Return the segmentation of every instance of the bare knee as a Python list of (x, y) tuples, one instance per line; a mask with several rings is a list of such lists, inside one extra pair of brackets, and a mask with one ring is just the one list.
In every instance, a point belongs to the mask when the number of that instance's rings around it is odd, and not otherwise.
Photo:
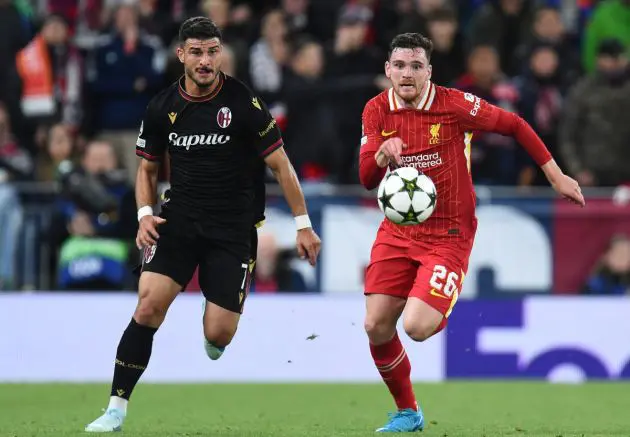
[(208, 326), (204, 327), (204, 335), (206, 339), (210, 343), (215, 346), (222, 347), (228, 346), (231, 342), (236, 332), (237, 328), (236, 326), (220, 325), (216, 325), (212, 326)]
[(167, 310), (165, 306), (155, 300), (149, 299), (141, 299), (134, 313), (134, 318), (138, 324), (157, 328), (161, 325), (165, 318)]
[(419, 319), (405, 318), (403, 325), (405, 331), (408, 336), (413, 340), (417, 342), (422, 342), (428, 339), (433, 336), (437, 329), (440, 323), (430, 319)]
[(149, 289), (140, 293), (138, 304), (134, 313), (134, 318), (138, 324), (157, 328), (161, 325), (165, 318), (170, 302), (162, 302), (155, 293), (151, 293)]
[(182, 287), (171, 279), (163, 275), (151, 272), (143, 272), (140, 278), (139, 299), (134, 315), (136, 322), (142, 325), (158, 328), (164, 320), (169, 307), (179, 292)]
[(405, 303), (403, 299), (383, 294), (369, 294), (366, 300), (366, 315), (364, 323), (364, 327), (371, 344), (376, 345), (380, 345), (389, 341), (396, 334), (396, 325), (404, 307)]
[(394, 336), (396, 329), (396, 325), (395, 320), (391, 321), (383, 318), (372, 316), (368, 314), (365, 319), (364, 326), (367, 335), (371, 343), (377, 345), (382, 344), (390, 340)]

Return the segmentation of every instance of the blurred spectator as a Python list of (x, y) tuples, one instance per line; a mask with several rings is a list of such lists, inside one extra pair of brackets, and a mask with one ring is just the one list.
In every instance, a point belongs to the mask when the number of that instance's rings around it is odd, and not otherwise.
[(250, 81), (254, 90), (258, 93), (268, 105), (274, 105), (279, 99), (283, 77), (283, 67), (288, 62), (289, 48), (286, 40), (287, 36), (287, 29), (283, 12), (277, 9), (269, 12), (262, 18), (261, 38), (257, 40), (250, 50)]
[(517, 51), (516, 58), (517, 63), (524, 69), (528, 69), (530, 64), (529, 60), (533, 50), (543, 44), (553, 46), (559, 57), (559, 69), (558, 73), (562, 76), (562, 81), (566, 84), (573, 84), (577, 79), (581, 72), (581, 61), (576, 42), (570, 36), (566, 31), (561, 18), (559, 10), (551, 7), (543, 6), (536, 11), (535, 18), (532, 30), (532, 34), (527, 42)]
[(21, 224), (23, 220), (23, 212), (20, 200), (16, 188), (6, 182), (28, 176), (33, 171), (33, 164), (29, 155), (21, 149), (12, 133), (9, 115), (6, 109), (0, 105), (0, 290), (11, 289), (15, 282), (17, 251), (20, 235)]
[(222, 54), (221, 71), (230, 76), (235, 77), (239, 77), (237, 60), (234, 52), (230, 45), (224, 44), (222, 48)]
[(68, 24), (62, 16), (54, 14), (47, 17), (44, 22), (40, 33), (17, 55), (17, 67), (23, 84), (21, 104), (24, 115), (33, 127), (41, 123), (62, 122), (77, 130), (81, 121), (81, 115), (83, 75), (81, 59), (78, 50), (70, 43)]
[(49, 129), (46, 141), (45, 149), (43, 153), (39, 153), (37, 165), (37, 179), (41, 181), (51, 182), (57, 179), (59, 167), (64, 161), (73, 160), (74, 149), (73, 138), (69, 129), (66, 125), (60, 124), (56, 124)]
[(390, 1), (384, 1), (374, 2), (372, 13), (373, 17), (370, 30), (373, 32), (373, 42), (377, 47), (383, 51), (387, 51), (390, 43), (393, 38), (397, 33), (401, 25), (409, 15), (415, 13), (415, 4), (416, 0), (392, 0)]
[(361, 138), (361, 126), (360, 115), (366, 102), (380, 92), (376, 85), (378, 76), (382, 75), (385, 55), (372, 46), (363, 45), (372, 15), (368, 8), (357, 5), (351, 5), (342, 9), (333, 46), (328, 50), (326, 62), (326, 72), (327, 80), (332, 83), (336, 81), (353, 82), (355, 85), (330, 96), (331, 108), (335, 113), (334, 118), (342, 149), (339, 152), (340, 165), (338, 183), (358, 183), (356, 168), (351, 171), (358, 161), (358, 151), (357, 138)]
[[(475, 183), (495, 185), (515, 185), (519, 179), (520, 168), (516, 146), (513, 139), (499, 134), (484, 132), (474, 132), (471, 151), (471, 174)], [(493, 46), (482, 45), (476, 47), (469, 55), (467, 65), (467, 73), (457, 80), (455, 87), (463, 91), (471, 93), (509, 111), (514, 111), (518, 95), (517, 91), (500, 70), (498, 55)]]
[(591, 73), (595, 71), (597, 67), (596, 59), (599, 47), (602, 42), (607, 39), (618, 39), (625, 47), (627, 51), (630, 47), (630, 0), (609, 0), (599, 2), (594, 10), (592, 18), (586, 29), (583, 48), (583, 60), (584, 66), (587, 72)]
[(618, 235), (613, 237), (607, 250), (598, 263), (593, 273), (590, 277), (585, 285), (583, 292), (588, 294), (605, 295), (613, 295), (630, 294), (630, 237), (623, 235)]
[(133, 189), (121, 174), (114, 149), (109, 142), (90, 142), (87, 147), (79, 168), (73, 168), (67, 160), (61, 171), (64, 197), (59, 201), (58, 212), (52, 232), (53, 243), (60, 248), (58, 265), (59, 271), (57, 285), (63, 289), (122, 289), (129, 285), (128, 259), (136, 229), (135, 205)]
[(415, 7), (402, 17), (402, 21), (396, 32), (401, 33), (416, 32), (428, 35), (427, 17), (436, 10), (444, 8), (449, 3), (445, 0), (414, 0)]
[(103, 36), (98, 48), (93, 52), (93, 64), (91, 74), (90, 89), (92, 94), (93, 128), (103, 140), (112, 143), (122, 160), (130, 181), (134, 181), (137, 167), (137, 160), (133, 145), (136, 139), (141, 121), (148, 102), (163, 85), (162, 78), (164, 59), (161, 46), (157, 38), (142, 33), (138, 26), (138, 18), (136, 10), (129, 6), (120, 6), (115, 13), (115, 30), (111, 35)]
[(12, 0), (0, 0), (0, 102), (3, 102), (7, 109), (13, 122), (14, 131), (21, 137), (24, 130), (20, 105), (21, 86), (16, 64), (16, 56), (21, 49), (27, 44), (30, 36), (27, 28), (24, 24), (18, 10), (13, 4)]
[(0, 103), (0, 183), (4, 183), (10, 181), (30, 179), (33, 175), (34, 169), (34, 163), (32, 157), (13, 132), (11, 122), (10, 116), (6, 108)]
[(150, 35), (157, 36), (160, 40), (163, 46), (168, 46), (177, 33), (177, 29), (167, 12), (158, 9), (158, 0), (138, 0), (139, 26), (144, 32)]
[[(514, 82), (519, 92), (519, 99), (517, 105), (517, 110), (521, 115), (536, 131), (563, 169), (557, 149), (558, 145), (557, 133), (563, 107), (563, 96), (566, 90), (560, 71), (560, 64), (559, 57), (553, 45), (541, 44), (537, 47), (532, 49), (527, 69), (523, 75), (516, 78)], [(520, 149), (519, 153), (529, 165), (521, 175), (518, 185), (544, 185), (548, 183), (546, 178), (538, 166)]]
[(432, 74), (432, 80), (436, 83), (443, 86), (450, 86), (454, 80), (455, 80), (465, 72), (465, 58), (463, 37), (458, 30), (457, 16), (453, 10), (448, 8), (441, 8), (435, 10), (428, 14), (427, 21), (428, 36), (433, 42), (434, 49), (431, 56)]
[(583, 186), (616, 186), (630, 181), (630, 148), (627, 141), (630, 136), (630, 124), (627, 117), (630, 112), (630, 74), (629, 63), (625, 48), (622, 43), (616, 40), (604, 40), (600, 45), (597, 58), (597, 68), (595, 73), (579, 81), (571, 91), (565, 106), (560, 134), (560, 149), (569, 170)]
[(287, 150), (298, 173), (301, 177), (314, 180), (321, 179), (339, 171), (339, 153), (343, 148), (335, 128), (334, 111), (330, 103), (331, 94), (334, 90), (334, 83), (324, 80), (325, 59), (322, 46), (313, 40), (301, 40), (296, 43), (290, 64), (291, 66), (283, 81), (283, 100), (287, 106), (287, 126), (284, 134)]
[(251, 19), (251, 10), (247, 4), (233, 6), (231, 0), (201, 0), (201, 7), (204, 15), (212, 19), (221, 30), (224, 42), (230, 45), (234, 53), (238, 65), (246, 65), (249, 52), (249, 44), (254, 40), (255, 28)]
[(254, 272), (253, 290), (257, 293), (263, 293), (283, 291), (294, 292), (299, 292), (306, 291), (306, 284), (301, 274), (291, 267), (291, 260), (296, 259), (295, 254), (295, 250), (281, 250), (278, 246), (275, 236), (271, 233), (260, 232), (258, 241), (257, 259)]
[(79, 39), (88, 38), (100, 29), (104, 23), (103, 19), (107, 16), (103, 10), (105, 4), (109, 0), (37, 0), (37, 11), (42, 18), (51, 15), (60, 15), (66, 20), (69, 26), (70, 33)]
[(469, 48), (482, 44), (495, 46), (499, 55), (501, 70), (509, 76), (514, 76), (520, 72), (519, 66), (514, 59), (514, 54), (520, 45), (526, 41), (530, 33), (532, 21), (532, 0), (490, 0), (477, 10), (471, 21), (468, 37)]

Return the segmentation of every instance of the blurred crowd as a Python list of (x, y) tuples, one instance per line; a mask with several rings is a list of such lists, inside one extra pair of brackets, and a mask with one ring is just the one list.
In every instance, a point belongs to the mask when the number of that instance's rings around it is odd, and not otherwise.
[[(151, 96), (183, 74), (174, 50), (179, 24), (188, 17), (202, 15), (210, 17), (224, 31), (223, 71), (247, 83), (266, 101), (283, 132), (287, 150), (302, 180), (340, 184), (357, 184), (357, 162), (363, 104), (373, 96), (390, 86), (382, 71), (390, 39), (400, 32), (420, 32), (429, 36), (436, 46), (432, 58), (434, 82), (471, 92), (503, 108), (520, 113), (541, 136), (561, 165), (584, 186), (617, 186), (630, 183), (630, 123), (626, 122), (630, 109), (630, 0), (249, 0), (0, 0), (0, 209), (0, 244), (3, 249), (0, 288), (10, 288), (15, 229), (21, 219), (20, 198), (6, 181), (59, 182), (63, 193), (55, 204), (49, 241), (53, 249), (48, 261), (56, 273), (55, 285), (61, 288), (126, 288), (131, 281), (121, 264), (136, 256), (129, 249), (136, 230), (133, 185), (137, 163), (134, 146), (143, 113)], [(538, 168), (511, 138), (479, 132), (472, 138), (472, 177), (477, 185), (530, 186), (546, 183)], [(260, 281), (267, 289), (277, 282), (266, 279)]]

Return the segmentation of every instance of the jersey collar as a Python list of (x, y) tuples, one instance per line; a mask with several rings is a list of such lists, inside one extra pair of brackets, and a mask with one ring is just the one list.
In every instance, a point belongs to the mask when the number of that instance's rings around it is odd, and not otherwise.
[(181, 77), (178, 82), (178, 87), (180, 95), (186, 100), (194, 102), (205, 102), (210, 100), (217, 96), (222, 88), (224, 81), (224, 74), (219, 71), (218, 84), (214, 90), (210, 94), (203, 96), (193, 96), (187, 93), (184, 86), (185, 82), (185, 76)]
[[(431, 107), (435, 97), (436, 92), (436, 88), (434, 84), (428, 79), (422, 98), (417, 107), (416, 110), (421, 110), (428, 111)], [(388, 90), (388, 95), (389, 109), (393, 112), (405, 109), (410, 109), (404, 107), (404, 105), (394, 91), (393, 87)]]

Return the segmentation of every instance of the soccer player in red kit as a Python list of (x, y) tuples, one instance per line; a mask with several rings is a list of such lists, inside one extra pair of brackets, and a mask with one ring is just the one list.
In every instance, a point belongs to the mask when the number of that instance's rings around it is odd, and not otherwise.
[(384, 218), (378, 230), (365, 280), (366, 308), (365, 328), (369, 339), (371, 353), (377, 368), (395, 400), (398, 410), (378, 432), (413, 432), (424, 428), (424, 417), (415, 397), (410, 379), (411, 365), (397, 334), (396, 324), (402, 314), (405, 333), (415, 341), (424, 341), (444, 328), (461, 291), (476, 230), (475, 197), (470, 171), (470, 151), (472, 131), (490, 131), (514, 137), (542, 168), (552, 186), (558, 193), (574, 203), (584, 206), (585, 202), (577, 182), (562, 172), (540, 139), (528, 124), (517, 115), (500, 109), (473, 95), (431, 83), (431, 60), (432, 42), (420, 34), (409, 33), (396, 36), (391, 43), (385, 71), (393, 87), (370, 100), (364, 108), (360, 158), (360, 181), (368, 190), (377, 187), (389, 167), (414, 167), (431, 177), (437, 189), (437, 205), (432, 217), (418, 225), (400, 226)]

